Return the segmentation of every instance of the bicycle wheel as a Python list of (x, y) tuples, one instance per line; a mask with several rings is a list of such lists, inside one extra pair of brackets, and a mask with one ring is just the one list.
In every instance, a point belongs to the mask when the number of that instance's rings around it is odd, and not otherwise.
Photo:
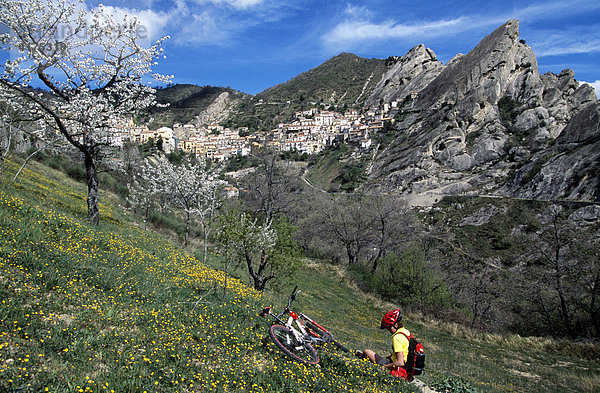
[(291, 330), (284, 326), (280, 325), (272, 325), (269, 331), (270, 336), (273, 341), (282, 351), (295, 360), (308, 365), (313, 365), (319, 363), (319, 358), (317, 352), (310, 344), (298, 342)]
[(331, 334), (332, 333), (326, 332), (325, 332), (310, 322), (306, 322), (305, 326), (310, 329), (313, 333), (321, 338), (324, 342), (328, 343), (332, 343), (339, 349), (345, 352), (349, 352), (349, 349), (348, 349), (343, 345), (335, 340)]

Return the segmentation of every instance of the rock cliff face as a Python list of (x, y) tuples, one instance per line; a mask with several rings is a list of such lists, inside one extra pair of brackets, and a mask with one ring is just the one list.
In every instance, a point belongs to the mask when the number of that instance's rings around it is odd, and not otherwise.
[(208, 107), (200, 112), (196, 117), (195, 122), (197, 125), (214, 124), (218, 123), (226, 119), (231, 112), (232, 108), (240, 102), (239, 98), (232, 97), (229, 92), (226, 91), (218, 95), (218, 96)]
[(538, 199), (552, 199), (563, 198), (581, 200), (599, 200), (600, 196), (600, 103), (589, 104), (575, 115), (562, 131), (551, 147), (538, 153), (532, 161), (522, 166), (498, 192), (504, 195)]
[(388, 146), (380, 150), (369, 175), (371, 190), (404, 194), (500, 194), (519, 197), (600, 199), (597, 162), (600, 151), (597, 143), (599, 118), (597, 98), (592, 87), (585, 85), (579, 86), (571, 70), (565, 70), (558, 75), (552, 74), (539, 75), (535, 54), (519, 37), (518, 20), (510, 20), (486, 37), (469, 54), (456, 56), (444, 66), (437, 61), (433, 52), (421, 46), (415, 47), (384, 76), (367, 102), (373, 105), (392, 99), (402, 100), (401, 112), (403, 120), (396, 124), (397, 138)]
[(437, 58), (434, 52), (423, 45), (419, 45), (412, 49), (386, 72), (381, 80), (376, 86), (373, 93), (366, 102), (366, 106), (373, 106), (378, 104), (381, 99), (385, 102), (400, 101), (404, 100), (411, 92), (420, 91), (430, 83), (443, 70), (443, 65)]

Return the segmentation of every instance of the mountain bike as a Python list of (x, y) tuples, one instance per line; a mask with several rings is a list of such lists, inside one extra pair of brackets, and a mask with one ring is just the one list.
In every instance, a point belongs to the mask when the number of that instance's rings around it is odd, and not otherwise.
[(319, 355), (313, 346), (328, 343), (334, 344), (341, 351), (350, 352), (347, 348), (334, 339), (332, 333), (325, 328), (313, 319), (302, 313), (299, 314), (290, 309), (292, 303), (296, 298), (297, 294), (301, 293), (297, 284), (288, 299), (288, 304), (280, 314), (273, 314), (270, 307), (265, 307), (260, 314), (263, 318), (269, 315), (273, 318), (273, 324), (269, 330), (269, 336), (279, 349), (295, 360), (308, 365), (315, 365), (319, 363)]

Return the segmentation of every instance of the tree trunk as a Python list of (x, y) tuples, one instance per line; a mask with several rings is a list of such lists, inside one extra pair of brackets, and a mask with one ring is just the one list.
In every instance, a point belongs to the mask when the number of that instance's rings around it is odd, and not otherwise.
[(560, 277), (557, 277), (556, 282), (557, 280), (557, 292), (559, 296), (561, 313), (563, 321), (565, 324), (568, 333), (570, 337), (574, 337), (574, 332), (570, 316), (567, 305), (564, 289)]
[(207, 262), (208, 242), (210, 231), (208, 228), (208, 225), (204, 225), (203, 232), (204, 230), (204, 235), (203, 254), (203, 262), (205, 266)]
[(227, 293), (228, 280), (229, 276), (229, 263), (227, 263), (225, 271), (225, 277), (223, 291), (223, 297), (222, 301), (225, 302)]
[(191, 216), (189, 211), (190, 210), (186, 211), (186, 223), (185, 238), (184, 242), (185, 246), (188, 246), (188, 242), (190, 230), (190, 224)]
[(353, 265), (356, 261), (356, 255), (353, 249), (351, 244), (348, 242), (346, 242), (346, 248), (348, 260), (348, 264), (351, 265)]
[(574, 332), (570, 315), (568, 310), (566, 297), (563, 284), (562, 274), (563, 266), (561, 266), (561, 251), (563, 246), (559, 235), (559, 231), (556, 217), (553, 222), (553, 233), (555, 244), (553, 267), (554, 271), (555, 289), (559, 298), (560, 304), (561, 315), (569, 336), (574, 338)]
[(88, 208), (88, 216), (90, 220), (93, 225), (99, 225), (99, 205), (98, 182), (98, 178), (96, 166), (93, 157), (87, 154), (85, 156), (85, 162), (88, 192), (87, 202)]
[(374, 274), (376, 273), (379, 259), (379, 257), (376, 257), (373, 262), (371, 270), (372, 274)]
[(267, 282), (276, 277), (272, 274), (265, 277), (263, 273), (266, 264), (262, 256), (261, 259), (261, 264), (257, 273), (253, 267), (252, 257), (245, 251), (245, 257), (248, 269), (249, 274), (253, 282), (254, 289), (258, 291), (263, 292), (266, 286)]

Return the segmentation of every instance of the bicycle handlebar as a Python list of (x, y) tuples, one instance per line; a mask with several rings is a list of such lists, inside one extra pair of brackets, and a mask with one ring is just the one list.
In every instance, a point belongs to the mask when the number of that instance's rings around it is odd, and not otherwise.
[(299, 286), (297, 284), (294, 289), (290, 295), (288, 299), (288, 304), (287, 309), (289, 309), (291, 305), (291, 304), (296, 298), (297, 293), (301, 293), (301, 291), (296, 292)]
[(289, 297), (288, 300), (288, 304), (287, 306), (281, 314), (277, 315), (273, 314), (271, 308), (272, 307), (265, 307), (259, 315), (262, 317), (266, 317), (267, 315), (271, 315), (277, 318), (279, 321), (281, 316), (290, 310), (291, 304), (295, 299), (297, 294), (301, 293), (302, 292), (298, 290), (299, 285), (296, 285)]

